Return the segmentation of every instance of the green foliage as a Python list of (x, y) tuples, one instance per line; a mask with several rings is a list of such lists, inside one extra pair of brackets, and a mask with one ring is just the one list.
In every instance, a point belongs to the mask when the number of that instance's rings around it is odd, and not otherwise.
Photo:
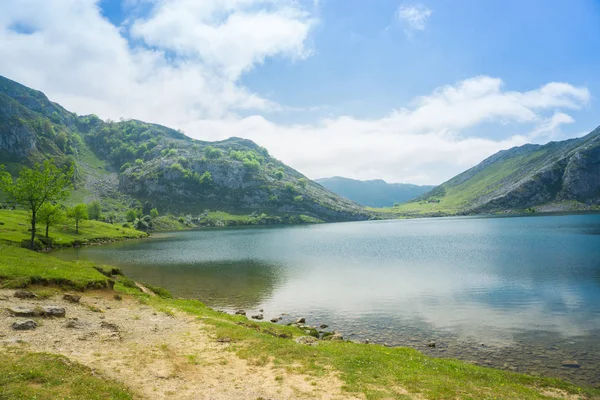
[(31, 213), (31, 232), (30, 245), (33, 250), (36, 231), (37, 214), (42, 206), (46, 203), (60, 201), (66, 199), (72, 186), (71, 181), (73, 174), (73, 168), (59, 168), (52, 162), (47, 160), (42, 164), (36, 164), (32, 169), (25, 167), (21, 170), (18, 178), (14, 182), (9, 174), (0, 169), (0, 190), (6, 194), (9, 200), (26, 208)]
[(276, 179), (281, 180), (284, 176), (284, 172), (281, 170), (277, 170), (279, 171), (276, 171), (274, 175)]
[(40, 209), (38, 215), (38, 221), (44, 225), (45, 225), (45, 235), (47, 239), (49, 235), (49, 228), (63, 223), (66, 219), (66, 213), (64, 209), (61, 205), (56, 204), (46, 203)]
[(99, 201), (95, 201), (87, 205), (87, 210), (89, 219), (95, 220), (99, 221), (103, 219), (102, 212), (102, 207)]
[(302, 202), (304, 200), (303, 196), (299, 195), (297, 196), (295, 196), (294, 199), (295, 202)]
[(305, 188), (306, 187), (308, 182), (306, 178), (301, 178), (297, 180), (298, 185), (303, 188)]
[(297, 189), (294, 184), (293, 184), (289, 182), (285, 184), (285, 189), (288, 193), (293, 194), (297, 192)]
[(129, 162), (124, 163), (121, 167), (120, 170), (122, 172), (123, 172), (127, 169), (131, 167), (131, 163)]
[(68, 209), (67, 215), (75, 221), (76, 227), (76, 234), (79, 234), (79, 224), (80, 222), (89, 218), (88, 213), (88, 208), (86, 204), (80, 203)]
[(157, 218), (159, 215), (159, 213), (157, 209), (156, 208), (152, 208), (150, 212), (150, 217), (153, 219)]
[(129, 209), (126, 214), (126, 220), (129, 222), (134, 222), (137, 218), (137, 210), (135, 209)]
[(198, 182), (201, 186), (210, 186), (212, 183), (212, 176), (210, 172), (209, 171), (205, 171), (202, 175), (200, 175), (196, 173), (195, 175)]
[(204, 149), (204, 153), (207, 159), (216, 159), (221, 157), (222, 155), (222, 151), (211, 146), (206, 146)]
[(143, 160), (138, 158), (138, 159), (135, 160), (135, 165), (138, 166), (142, 166), (144, 165), (144, 161)]
[(256, 160), (245, 160), (244, 163), (243, 163), (246, 168), (251, 171), (258, 171), (260, 168), (260, 163)]
[(55, 138), (55, 142), (58, 147), (64, 152), (66, 152), (68, 144), (68, 138), (65, 132), (60, 132)]

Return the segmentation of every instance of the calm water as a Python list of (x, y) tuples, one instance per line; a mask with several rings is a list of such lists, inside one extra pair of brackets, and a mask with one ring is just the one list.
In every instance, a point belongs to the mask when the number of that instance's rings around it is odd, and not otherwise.
[[(329, 224), (297, 227), (233, 229), (179, 232), (147, 240), (55, 252), (56, 256), (68, 259), (86, 259), (122, 267), (126, 274), (134, 279), (168, 288), (177, 296), (198, 298), (213, 307), (228, 310), (243, 308), (250, 313), (262, 308), (266, 319), (287, 313), (286, 321), (305, 315), (309, 324), (327, 323), (332, 329), (341, 331), (346, 338), (414, 347), (439, 357), (455, 357), (486, 365), (526, 372), (557, 376), (581, 383), (600, 385), (600, 215), (591, 215), (497, 218), (447, 218)], [(582, 366), (577, 369), (561, 367), (562, 360), (577, 360)], [(437, 341), (435, 350), (425, 347), (429, 340)]]

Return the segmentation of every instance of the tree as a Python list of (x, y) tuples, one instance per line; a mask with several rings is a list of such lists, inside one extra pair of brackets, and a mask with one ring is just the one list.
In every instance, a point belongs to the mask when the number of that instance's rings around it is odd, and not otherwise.
[(133, 209), (129, 209), (126, 214), (126, 220), (129, 222), (134, 222), (137, 217), (137, 210)]
[(88, 215), (89, 219), (96, 220), (101, 220), (102, 218), (102, 209), (101, 205), (99, 201), (95, 201), (87, 205)]
[(36, 226), (39, 211), (44, 204), (56, 201), (60, 201), (67, 198), (72, 187), (71, 182), (73, 171), (73, 167), (58, 168), (55, 164), (47, 160), (42, 164), (36, 164), (32, 169), (25, 167), (20, 171), (19, 176), (14, 182), (9, 174), (0, 169), (0, 190), (6, 194), (10, 201), (23, 206), (30, 212), (31, 220), (31, 228), (30, 249), (34, 249)]
[(49, 236), (49, 227), (55, 225), (62, 223), (66, 218), (66, 214), (62, 206), (57, 204), (45, 203), (40, 209), (38, 213), (38, 221), (45, 225), (45, 237), (48, 238)]
[(76, 226), (76, 234), (79, 234), (79, 222), (83, 220), (87, 220), (88, 218), (88, 209), (86, 204), (81, 203), (76, 205), (68, 210), (68, 216), (73, 219), (75, 220)]
[(159, 215), (159, 213), (157, 209), (156, 208), (152, 208), (150, 212), (150, 217), (153, 219), (158, 217)]

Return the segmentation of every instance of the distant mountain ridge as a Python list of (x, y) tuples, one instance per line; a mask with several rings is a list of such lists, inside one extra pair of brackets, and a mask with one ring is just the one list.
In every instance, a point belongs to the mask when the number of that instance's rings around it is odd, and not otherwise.
[(266, 149), (249, 140), (236, 138), (215, 142), (195, 140), (178, 131), (160, 125), (134, 120), (115, 122), (102, 120), (95, 115), (79, 116), (50, 101), (43, 93), (0, 76), (0, 164), (4, 164), (9, 172), (16, 174), (20, 168), (51, 157), (59, 164), (74, 165), (76, 173), (76, 193), (79, 199), (87, 201), (101, 199), (105, 205), (121, 207), (150, 202), (162, 212), (199, 213), (206, 209), (245, 213), (264, 213), (281, 215), (286, 218), (306, 216), (326, 221), (363, 220), (370, 216), (362, 207), (329, 191), (271, 156)]
[(460, 174), (413, 201), (398, 208), (398, 212), (409, 214), (416, 213), (480, 213), (518, 211), (563, 211), (600, 209), (600, 126), (584, 137), (549, 143), (544, 145), (528, 144), (501, 151), (486, 159), (476, 166)]
[(364, 181), (341, 177), (336, 177), (316, 179), (315, 181), (338, 195), (345, 197), (361, 205), (372, 207), (388, 207), (392, 206), (396, 203), (403, 203), (422, 195), (436, 186), (428, 185), (421, 186), (417, 185), (398, 183), (388, 183), (383, 180), (366, 180)]

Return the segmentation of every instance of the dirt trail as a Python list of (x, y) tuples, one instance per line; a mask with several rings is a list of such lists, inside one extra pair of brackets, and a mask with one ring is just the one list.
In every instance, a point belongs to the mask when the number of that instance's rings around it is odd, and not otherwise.
[[(229, 343), (218, 343), (202, 323), (187, 315), (181, 314), (170, 315), (160, 312), (133, 299), (115, 300), (110, 292), (84, 292), (79, 304), (64, 301), (61, 294), (45, 300), (14, 298), (14, 290), (0, 290), (0, 353), (16, 348), (34, 352), (46, 352), (60, 354), (88, 366), (106, 376), (124, 383), (142, 398), (155, 399), (257, 400), (304, 399), (327, 399), (336, 400), (359, 399), (341, 392), (342, 382), (333, 375), (322, 378), (290, 373), (276, 367), (251, 365), (226, 349)], [(5, 309), (16, 306), (33, 308), (52, 305), (66, 308), (66, 318), (37, 319), (40, 326), (31, 331), (16, 331), (11, 328), (13, 322), (22, 318), (12, 317)]]

